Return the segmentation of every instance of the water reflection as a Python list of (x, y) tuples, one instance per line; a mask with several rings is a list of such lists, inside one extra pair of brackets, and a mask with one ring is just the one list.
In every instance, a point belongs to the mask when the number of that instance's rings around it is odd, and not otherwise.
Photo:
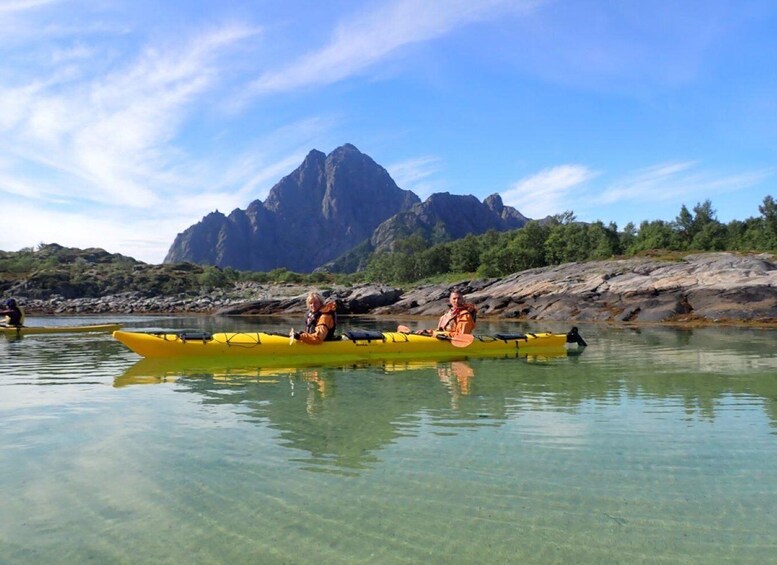
[[(157, 361), (143, 360), (114, 380), (115, 388), (141, 384), (170, 384), (178, 392), (201, 395), (203, 404), (233, 407), (246, 420), (267, 425), (279, 431), (282, 445), (306, 453), (293, 458), (312, 470), (357, 471), (377, 462), (379, 452), (402, 436), (416, 435), (422, 420), (451, 431), (457, 428), (498, 424), (505, 421), (518, 384), (511, 374), (518, 364), (538, 364), (538, 359), (505, 360), (505, 365), (489, 365), (480, 360), (388, 362), (341, 366), (326, 366), (293, 368), (231, 367), (221, 369), (173, 368)], [(558, 352), (554, 360), (567, 361), (566, 353)], [(547, 363), (555, 357), (547, 356), (541, 361)]]
[[(51, 562), (67, 554), (71, 561), (183, 561), (195, 554), (211, 561), (361, 562), (390, 561), (414, 563), (432, 560), (458, 562), (613, 562), (618, 561), (763, 563), (773, 561), (776, 373), (775, 332), (649, 329), (627, 330), (591, 326), (583, 332), (590, 346), (581, 356), (508, 359), (460, 359), (444, 362), (294, 367), (182, 367), (145, 363), (111, 338), (0, 340), (0, 454), (4, 517), (0, 530), (0, 562)], [(168, 324), (142, 319), (137, 328)]]
[[(634, 401), (650, 405), (657, 415), (682, 413), (690, 420), (713, 421), (735, 402), (739, 408), (763, 412), (777, 434), (777, 356), (773, 346), (777, 334), (774, 330), (637, 328), (587, 327), (583, 333), (591, 345), (582, 355), (564, 353), (520, 356), (512, 359), (458, 359), (447, 361), (296, 367), (180, 367), (176, 362), (141, 360), (124, 369), (136, 356), (108, 337), (99, 335), (0, 338), (3, 385), (99, 384), (106, 373), (115, 388), (154, 384), (173, 387), (174, 391), (192, 395), (203, 403), (231, 410), (246, 421), (266, 424), (279, 431), (284, 445), (300, 452), (311, 469), (359, 470), (377, 461), (378, 454), (404, 435), (417, 435), (421, 426), (432, 426), (435, 433), (457, 434), (466, 429), (501, 425), (526, 415), (551, 412), (578, 415), (599, 406), (617, 406)], [(210, 331), (225, 324), (211, 318), (143, 318), (141, 327), (201, 327)], [(563, 331), (563, 327), (520, 327), (521, 331)], [(483, 324), (483, 332), (504, 331), (502, 326)], [(288, 320), (277, 322), (277, 329), (288, 327)], [(233, 329), (249, 329), (243, 320)]]
[(442, 362), (373, 363), (356, 365), (285, 368), (250, 367), (210, 368), (179, 368), (155, 361), (142, 360), (114, 380), (114, 387), (167, 382), (179, 392), (200, 395), (206, 404), (230, 406), (246, 420), (269, 425), (280, 432), (281, 444), (305, 454), (293, 457), (311, 471), (356, 472), (379, 461), (379, 453), (401, 437), (418, 434), (421, 426), (433, 426), (441, 434), (458, 434), (461, 430), (487, 426), (501, 426), (528, 413), (555, 411), (577, 415), (597, 405), (619, 406), (626, 399), (638, 399), (642, 403), (656, 402), (658, 417), (681, 410), (691, 419), (712, 421), (729, 399), (762, 408), (777, 429), (777, 379), (773, 378), (775, 355), (763, 355), (760, 346), (771, 348), (771, 335), (753, 334), (741, 352), (740, 341), (718, 333), (680, 332), (665, 329), (611, 332), (605, 328), (597, 344), (583, 355), (563, 353), (525, 356), (515, 359), (464, 359)]

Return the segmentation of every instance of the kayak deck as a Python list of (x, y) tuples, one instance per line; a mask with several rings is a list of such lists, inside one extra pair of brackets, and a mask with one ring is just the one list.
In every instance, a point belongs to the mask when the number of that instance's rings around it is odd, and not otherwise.
[(115, 323), (99, 324), (75, 326), (24, 326), (20, 327), (6, 326), (0, 326), (0, 334), (11, 335), (48, 334), (75, 333), (102, 332), (115, 332), (121, 328), (121, 324)]
[(264, 363), (303, 363), (411, 359), (445, 359), (484, 356), (515, 356), (519, 351), (551, 349), (564, 350), (570, 341), (576, 345), (581, 342), (570, 338), (570, 334), (537, 333), (513, 334), (475, 335), (472, 343), (463, 347), (454, 345), (449, 339), (397, 332), (378, 332), (374, 331), (346, 332), (341, 339), (312, 345), (296, 341), (290, 343), (289, 336), (260, 332), (209, 333), (203, 332), (152, 333), (115, 331), (113, 337), (141, 356), (148, 358), (213, 359), (237, 358), (258, 360)]

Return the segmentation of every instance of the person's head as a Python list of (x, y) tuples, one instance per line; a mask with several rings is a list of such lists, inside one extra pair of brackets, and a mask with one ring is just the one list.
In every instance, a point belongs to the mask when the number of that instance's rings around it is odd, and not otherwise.
[(16, 302), (13, 298), (9, 298), (6, 302), (6, 306), (11, 308), (16, 306)]
[(322, 297), (319, 293), (315, 292), (310, 292), (306, 299), (307, 307), (309, 311), (314, 312), (318, 311), (323, 305), (324, 301)]
[(449, 300), (452, 307), (456, 307), (464, 302), (463, 297), (460, 291), (455, 290), (450, 293)]

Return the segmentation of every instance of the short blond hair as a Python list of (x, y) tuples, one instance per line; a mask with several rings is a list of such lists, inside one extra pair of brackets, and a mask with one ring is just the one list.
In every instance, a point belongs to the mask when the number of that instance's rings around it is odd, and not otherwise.
[(306, 303), (308, 306), (315, 300), (316, 302), (317, 300), (320, 305), (324, 305), (324, 300), (320, 293), (316, 292), (310, 292), (307, 297), (306, 299)]

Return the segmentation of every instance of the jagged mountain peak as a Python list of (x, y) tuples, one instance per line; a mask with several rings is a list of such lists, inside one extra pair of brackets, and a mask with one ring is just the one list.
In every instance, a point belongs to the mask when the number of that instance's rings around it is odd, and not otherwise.
[(353, 250), (390, 249), (396, 240), (419, 231), (426, 235), (439, 234), (441, 225), (451, 240), (470, 234), (479, 234), (491, 229), (499, 230), (516, 229), (529, 221), (515, 209), (504, 205), (499, 194), (490, 195), (483, 203), (471, 195), (454, 195), (446, 192), (433, 194), (423, 202), (413, 192), (399, 188), (387, 171), (353, 144), (345, 143), (326, 155), (317, 149), (311, 150), (297, 168), (272, 187), (265, 201), (255, 200), (244, 209), (234, 209), (228, 217), (217, 211), (211, 213), (176, 237), (165, 259), (165, 263), (186, 261), (265, 272), (281, 266), (299, 272), (309, 272)]
[[(166, 258), (166, 262), (193, 260), (199, 262), (250, 270), (267, 270), (283, 267), (302, 272), (308, 272), (345, 252), (369, 238), (379, 224), (393, 215), (409, 208), (420, 200), (412, 192), (400, 189), (385, 169), (351, 144), (344, 144), (328, 154), (313, 149), (296, 169), (273, 186), (264, 202), (253, 201), (245, 211), (237, 210), (217, 226), (205, 219), (177, 237)], [(210, 245), (211, 249), (194, 251), (192, 241)]]

